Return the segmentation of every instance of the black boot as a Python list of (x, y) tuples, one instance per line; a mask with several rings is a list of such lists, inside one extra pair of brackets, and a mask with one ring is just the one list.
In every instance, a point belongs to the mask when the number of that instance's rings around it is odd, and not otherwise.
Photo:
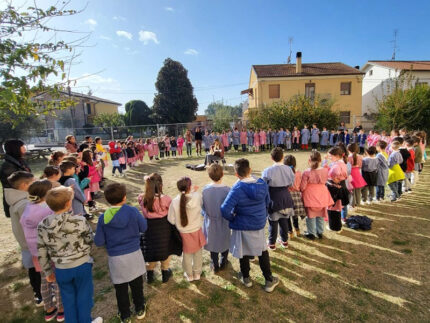
[(167, 283), (172, 275), (172, 273), (171, 269), (167, 269), (169, 270), (162, 270), (162, 281), (163, 283)]
[(148, 270), (147, 273), (147, 282), (148, 284), (152, 284), (154, 281), (154, 271), (152, 270)]

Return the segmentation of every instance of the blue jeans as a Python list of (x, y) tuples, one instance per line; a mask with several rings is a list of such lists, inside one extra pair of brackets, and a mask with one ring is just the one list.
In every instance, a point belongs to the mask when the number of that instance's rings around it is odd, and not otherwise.
[(92, 263), (85, 263), (80, 266), (68, 269), (60, 269), (56, 268), (55, 271), (56, 279), (59, 286), (64, 308), (65, 317), (66, 323), (91, 323), (91, 310), (93, 306), (93, 291), (92, 268)]
[(376, 186), (376, 199), (379, 200), (383, 200), (385, 197), (385, 186)]
[[(402, 194), (399, 194), (399, 186), (401, 191), (401, 181), (397, 181), (389, 184), (388, 185), (391, 191), (391, 200), (397, 200), (400, 196)], [(400, 183), (400, 187), (399, 185)]]
[(312, 218), (306, 217), (306, 221), (307, 229), (308, 233), (313, 235), (315, 236), (318, 234), (323, 234), (324, 230), (324, 218), (322, 217), (318, 217)]
[(342, 207), (341, 214), (341, 218), (344, 220), (346, 220), (348, 213), (348, 205), (346, 205)]

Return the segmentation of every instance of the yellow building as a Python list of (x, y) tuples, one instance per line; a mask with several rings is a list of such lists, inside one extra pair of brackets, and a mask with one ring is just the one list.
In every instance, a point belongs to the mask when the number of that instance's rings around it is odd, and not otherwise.
[[(242, 91), (241, 94), (248, 94), (249, 109), (255, 109), (270, 105), (275, 102), (281, 100), (286, 101), (295, 95), (304, 95), (311, 98), (317, 96), (334, 99), (333, 109), (340, 111), (341, 121), (345, 122), (347, 127), (352, 126), (355, 120), (360, 118), (362, 114), (362, 81), (364, 73), (359, 70), (339, 62), (333, 63), (318, 63), (302, 64), (301, 52), (297, 52), (296, 64), (253, 65), (251, 69), (248, 89)], [(245, 119), (249, 110), (244, 113)]]

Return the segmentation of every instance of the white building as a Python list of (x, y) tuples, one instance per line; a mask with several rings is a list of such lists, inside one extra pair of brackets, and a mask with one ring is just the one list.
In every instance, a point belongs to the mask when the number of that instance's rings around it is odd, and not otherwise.
[(381, 99), (383, 95), (389, 94), (389, 83), (395, 78), (406, 72), (412, 76), (413, 84), (425, 83), (430, 84), (430, 61), (379, 61), (373, 60), (366, 63), (361, 70), (366, 74), (363, 79), (362, 92), (362, 111), (363, 115), (370, 114), (377, 111), (376, 103), (376, 99)]

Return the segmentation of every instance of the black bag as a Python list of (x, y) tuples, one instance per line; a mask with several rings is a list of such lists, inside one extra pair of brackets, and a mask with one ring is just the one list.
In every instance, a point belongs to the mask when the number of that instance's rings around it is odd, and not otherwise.
[(335, 184), (332, 180), (328, 180), (326, 184), (327, 187), (331, 195), (334, 202), (336, 203), (338, 199), (342, 201), (342, 206), (348, 205), (349, 203), (349, 194), (350, 194), (347, 188), (346, 189), (346, 185), (345, 181), (341, 181), (339, 184)]
[(363, 230), (371, 230), (373, 220), (369, 218), (366, 216), (352, 216), (348, 218), (347, 217), (346, 224), (347, 222), (347, 227), (356, 230), (360, 229)]
[(203, 164), (196, 165), (186, 164), (185, 167), (192, 170), (197, 171), (204, 171), (205, 169), (205, 165)]

